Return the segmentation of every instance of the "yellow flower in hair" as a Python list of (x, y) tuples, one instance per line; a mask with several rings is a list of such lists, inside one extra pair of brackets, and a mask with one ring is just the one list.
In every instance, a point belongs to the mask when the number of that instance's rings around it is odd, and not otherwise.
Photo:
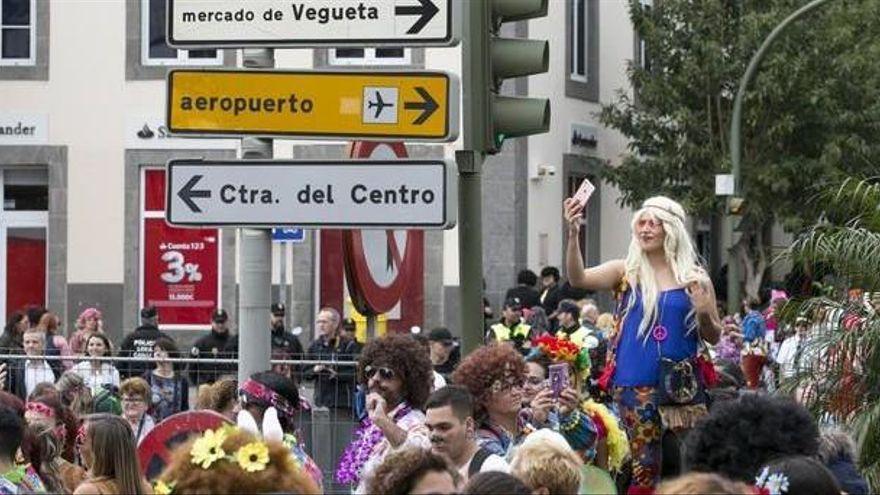
[(171, 495), (173, 491), (174, 487), (174, 483), (166, 483), (160, 479), (154, 484), (153, 489), (155, 495)]
[(239, 465), (242, 469), (248, 472), (255, 472), (264, 470), (269, 462), (269, 450), (265, 443), (259, 442), (252, 442), (240, 448), (236, 454), (236, 458)]
[(226, 431), (222, 430), (208, 430), (205, 434), (194, 443), (191, 452), (191, 462), (200, 466), (204, 469), (208, 469), (215, 462), (225, 457), (227, 453), (222, 449), (222, 445), (226, 438)]

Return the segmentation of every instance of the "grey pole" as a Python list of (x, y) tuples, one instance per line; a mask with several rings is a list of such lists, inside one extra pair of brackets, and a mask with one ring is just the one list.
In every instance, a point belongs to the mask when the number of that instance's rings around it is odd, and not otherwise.
[(486, 78), (485, 64), (489, 63), (488, 56), (488, 37), (485, 31), (489, 23), (489, 2), (479, 1), (465, 1), (462, 10), (462, 68), (463, 150), (455, 153), (459, 174), (459, 216), (458, 223), (460, 306), (462, 353), (467, 354), (482, 344), (484, 328), (483, 324), (482, 283), (483, 270), (482, 247), (482, 219), (481, 170), (484, 157), (482, 150), (486, 148), (486, 116), (483, 109), (489, 108), (486, 101), (489, 82)]
[[(773, 29), (753, 56), (748, 65), (745, 73), (741, 79), (734, 103), (730, 128), (731, 171), (734, 181), (734, 197), (739, 196), (741, 191), (741, 128), (743, 99), (748, 86), (755, 74), (769, 47), (786, 28), (802, 16), (827, 2), (829, 0), (814, 0), (791, 14)], [(732, 248), (733, 244), (735, 219), (729, 212), (724, 224), (731, 247), (728, 264), (728, 311), (732, 314), (738, 310), (741, 295), (739, 279), (739, 267)]]
[[(251, 374), (270, 369), (271, 341), (268, 318), (271, 294), (271, 231), (264, 229), (244, 229), (239, 229), (240, 254), (239, 259), (240, 290), (239, 295), (239, 358), (238, 377), (239, 383), (243, 383)], [(243, 137), (241, 145), (241, 157), (245, 159), (271, 159), (273, 155), (273, 143), (271, 139), (252, 137)], [(274, 51), (270, 49), (243, 49), (242, 54), (243, 67), (254, 68), (274, 68)]]

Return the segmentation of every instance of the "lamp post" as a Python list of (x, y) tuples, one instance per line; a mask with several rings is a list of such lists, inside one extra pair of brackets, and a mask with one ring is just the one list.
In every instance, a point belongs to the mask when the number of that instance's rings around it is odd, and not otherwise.
[(730, 128), (731, 172), (733, 179), (733, 195), (728, 198), (727, 213), (725, 224), (726, 235), (731, 244), (728, 263), (727, 291), (728, 295), (728, 312), (732, 314), (738, 311), (741, 297), (739, 278), (739, 267), (733, 251), (735, 212), (742, 206), (741, 187), (741, 135), (742, 105), (745, 92), (755, 74), (769, 47), (789, 25), (814, 9), (828, 2), (828, 0), (814, 0), (791, 14), (773, 29), (753, 56), (742, 78), (735, 98)]

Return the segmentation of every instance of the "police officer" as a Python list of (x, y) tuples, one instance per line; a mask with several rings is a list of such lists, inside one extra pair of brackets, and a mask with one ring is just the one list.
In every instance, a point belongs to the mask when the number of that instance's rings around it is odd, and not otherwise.
[(158, 314), (155, 306), (147, 306), (140, 311), (141, 324), (132, 332), (125, 336), (120, 346), (119, 356), (141, 359), (138, 361), (131, 361), (123, 363), (118, 367), (121, 377), (126, 378), (137, 376), (141, 376), (152, 367), (151, 360), (154, 354), (155, 342), (161, 338), (165, 338), (174, 342), (174, 339), (164, 332), (160, 331), (158, 327)]
[(271, 351), (281, 350), (293, 359), (303, 359), (304, 355), (304, 349), (297, 337), (293, 334), (285, 330), (284, 324), (284, 320), (286, 308), (283, 303), (274, 303), (270, 308)]
[(531, 327), (522, 320), (522, 305), (521, 300), (517, 297), (510, 297), (505, 300), (502, 312), (502, 317), (500, 321), (491, 326), (486, 336), (486, 342), (489, 343), (493, 341), (500, 342), (512, 342), (515, 347), (524, 355), (528, 353), (530, 349)]
[[(232, 335), (229, 329), (228, 314), (224, 309), (218, 308), (212, 313), (212, 324), (210, 333), (199, 338), (194, 344), (190, 352), (190, 356), (195, 359), (232, 359), (236, 357), (236, 351), (237, 335)], [(191, 383), (198, 385), (215, 382), (223, 375), (236, 373), (236, 366), (232, 364), (204, 363), (190, 363), (189, 370)]]

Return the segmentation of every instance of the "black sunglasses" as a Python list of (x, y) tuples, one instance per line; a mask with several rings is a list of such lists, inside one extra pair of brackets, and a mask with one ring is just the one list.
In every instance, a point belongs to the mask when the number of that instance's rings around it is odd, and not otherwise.
[(392, 369), (385, 367), (374, 367), (369, 365), (364, 368), (364, 375), (367, 380), (372, 379), (378, 372), (380, 379), (385, 380), (391, 380), (396, 376), (395, 373)]

